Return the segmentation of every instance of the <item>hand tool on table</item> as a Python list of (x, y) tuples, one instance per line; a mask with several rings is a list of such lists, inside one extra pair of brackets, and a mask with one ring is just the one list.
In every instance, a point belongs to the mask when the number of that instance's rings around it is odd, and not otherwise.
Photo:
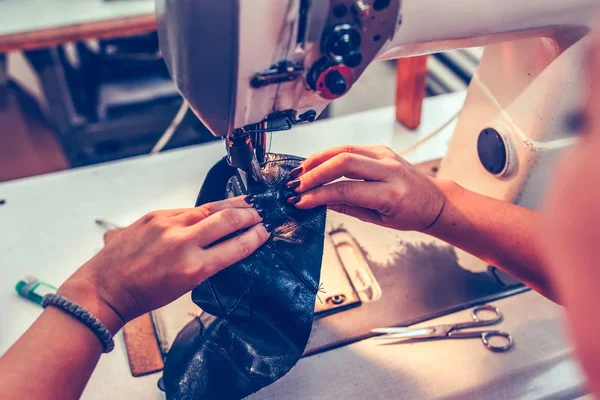
[(52, 293), (56, 293), (57, 288), (45, 282), (38, 280), (37, 278), (28, 276), (24, 278), (18, 282), (15, 288), (19, 295), (40, 305), (42, 304), (43, 297), (47, 294)]
[[(508, 333), (502, 331), (492, 330), (462, 331), (465, 329), (496, 325), (503, 320), (503, 316), (499, 309), (491, 305), (476, 306), (472, 311), (472, 321), (461, 323), (412, 328), (410, 327), (400, 327), (378, 328), (372, 330), (373, 333), (382, 333), (386, 334), (375, 338), (378, 339), (462, 339), (479, 338), (487, 349), (494, 352), (504, 352), (510, 350), (514, 344), (512, 336)], [(500, 338), (503, 344), (494, 344), (494, 338)], [(492, 317), (483, 317), (484, 312), (492, 313)]]

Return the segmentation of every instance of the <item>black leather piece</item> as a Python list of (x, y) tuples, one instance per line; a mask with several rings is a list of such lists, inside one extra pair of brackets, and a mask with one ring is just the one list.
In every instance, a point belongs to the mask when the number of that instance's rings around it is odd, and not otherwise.
[[(302, 159), (293, 156), (269, 154), (263, 170), (267, 187), (250, 183), (249, 193), (257, 196), (256, 207), (265, 211), (264, 222), (277, 227), (269, 241), (248, 258), (220, 272), (193, 290), (192, 299), (200, 308), (214, 317), (204, 314), (187, 325), (177, 337), (166, 359), (163, 381), (168, 399), (237, 399), (245, 397), (276, 381), (288, 372), (300, 358), (306, 346), (312, 328), (315, 298), (318, 291), (323, 250), (326, 213), (325, 207), (303, 211), (287, 204), (285, 199), (293, 193), (285, 187), (291, 170), (297, 166)], [(196, 205), (225, 199), (227, 182), (236, 172), (222, 159), (210, 171), (201, 190)]]

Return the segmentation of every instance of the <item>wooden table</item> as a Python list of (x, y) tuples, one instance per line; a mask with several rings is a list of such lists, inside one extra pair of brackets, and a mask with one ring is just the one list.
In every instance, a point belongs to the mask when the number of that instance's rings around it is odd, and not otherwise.
[(54, 46), (68, 42), (96, 38), (104, 38), (126, 36), (150, 32), (156, 28), (153, 0), (122, 0), (109, 2), (102, 0), (0, 0), (0, 53), (22, 50), (30, 50)]

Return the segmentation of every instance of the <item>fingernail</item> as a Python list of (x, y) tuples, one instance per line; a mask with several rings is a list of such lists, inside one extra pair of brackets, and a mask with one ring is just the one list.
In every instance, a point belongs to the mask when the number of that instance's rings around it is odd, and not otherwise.
[(565, 123), (567, 130), (573, 133), (578, 133), (582, 131), (586, 128), (587, 122), (587, 117), (584, 111), (577, 111), (567, 115)]
[(275, 229), (275, 228), (272, 224), (266, 223), (264, 224), (263, 224), (265, 229), (269, 234), (273, 232)]
[(244, 198), (245, 202), (249, 204), (254, 204), (256, 202), (257, 198), (257, 197), (253, 195), (249, 195)]
[(300, 179), (294, 179), (286, 184), (286, 187), (289, 189), (294, 190), (299, 187), (301, 183)]
[(289, 198), (288, 197), (287, 202), (290, 204), (296, 204), (301, 200), (301, 196), (293, 196)]
[(261, 218), (264, 218), (264, 210), (260, 208), (255, 208), (255, 209)]
[(298, 178), (302, 173), (303, 169), (303, 166), (301, 165), (291, 170), (288, 178), (291, 180)]

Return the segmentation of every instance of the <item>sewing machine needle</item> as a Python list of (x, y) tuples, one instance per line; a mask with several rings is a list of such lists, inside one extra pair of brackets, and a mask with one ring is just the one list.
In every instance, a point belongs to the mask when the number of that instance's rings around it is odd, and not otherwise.
[(257, 158), (254, 154), (251, 160), (250, 170), (251, 169), (252, 176), (257, 183), (261, 184), (265, 184), (264, 176), (263, 176), (261, 168)]

